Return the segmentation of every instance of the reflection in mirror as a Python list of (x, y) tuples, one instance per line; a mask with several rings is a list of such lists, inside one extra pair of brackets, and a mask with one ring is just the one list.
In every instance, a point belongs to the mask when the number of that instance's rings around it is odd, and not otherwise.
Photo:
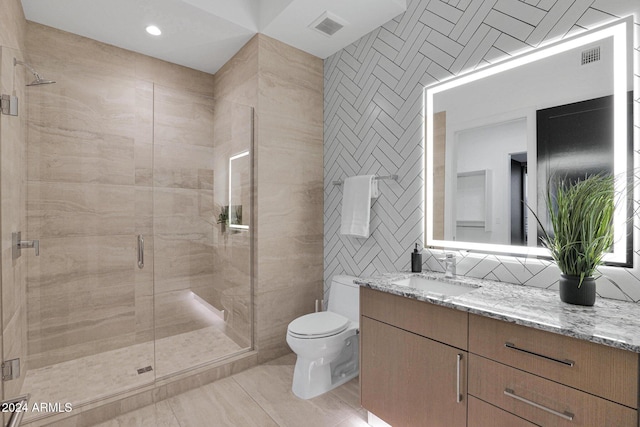
[(248, 216), (242, 216), (242, 206), (249, 207), (250, 199), (250, 177), (251, 169), (249, 151), (247, 150), (230, 157), (229, 162), (229, 194), (228, 215), (229, 227), (232, 229), (249, 229), (249, 220)]
[[(511, 210), (510, 194), (518, 194), (523, 201), (521, 192), (522, 182), (516, 185), (510, 180), (512, 163), (519, 159), (526, 165), (527, 152), (526, 129), (526, 120), (522, 118), (489, 125), (467, 129), (455, 132), (454, 161), (450, 170), (455, 171), (455, 176), (448, 177), (450, 182), (456, 182), (456, 186), (449, 192), (453, 197), (449, 198), (445, 197), (445, 212), (447, 206), (455, 206), (456, 212), (445, 216), (445, 236), (452, 236), (451, 240), (505, 244), (512, 244), (512, 231), (519, 235), (525, 235), (522, 221), (511, 222), (508, 218)], [(523, 214), (526, 210), (520, 208), (521, 202), (516, 206)], [(474, 217), (476, 221), (467, 221)]]
[[(548, 185), (551, 189), (556, 189), (561, 180), (576, 182), (587, 175), (604, 174), (614, 174), (614, 156), (615, 148), (613, 143), (614, 125), (614, 97), (610, 95), (602, 97), (540, 110), (537, 111), (537, 182), (538, 188), (544, 188)], [(628, 135), (632, 136), (632, 92), (629, 92), (627, 98), (627, 113)], [(547, 209), (538, 209), (538, 215), (547, 230), (552, 229)], [(627, 157), (628, 161), (627, 170), (632, 170), (632, 144), (629, 140)], [(538, 206), (543, 206), (545, 194), (538, 192)]]
[[(625, 175), (633, 165), (627, 151), (632, 145), (631, 113), (632, 99), (627, 97), (633, 88), (630, 39), (633, 22), (630, 17), (514, 58), (427, 88), (425, 92), (426, 130), (425, 166), (426, 170), (426, 245), (431, 246), (519, 254), (548, 255), (547, 250), (540, 248), (536, 223), (529, 214), (529, 207), (544, 218), (546, 207), (540, 201), (550, 176), (583, 176), (590, 173), (611, 172), (620, 177), (618, 190), (622, 190), (626, 182)], [(627, 236), (625, 199), (617, 209), (614, 230), (616, 237), (615, 249), (606, 257), (609, 262), (626, 263), (630, 241)]]

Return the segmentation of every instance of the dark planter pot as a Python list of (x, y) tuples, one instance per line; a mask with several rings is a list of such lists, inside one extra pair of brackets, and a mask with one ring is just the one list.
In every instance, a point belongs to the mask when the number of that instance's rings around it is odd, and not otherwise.
[(575, 305), (592, 306), (594, 305), (596, 297), (596, 288), (595, 279), (592, 277), (585, 277), (579, 288), (580, 276), (574, 276), (561, 274), (559, 282), (560, 299), (564, 302)]

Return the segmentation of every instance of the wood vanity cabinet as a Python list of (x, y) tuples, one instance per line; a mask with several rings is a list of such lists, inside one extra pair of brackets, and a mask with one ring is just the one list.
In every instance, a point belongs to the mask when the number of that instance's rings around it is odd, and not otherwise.
[(529, 427), (540, 426), (639, 427), (638, 404), (640, 355), (636, 353), (440, 306), (366, 288), (360, 288), (360, 378), (362, 406), (395, 427), (408, 426)]
[(525, 421), (544, 426), (638, 426), (638, 354), (565, 336), (475, 315), (469, 315), (469, 367), (468, 390), (470, 397), (468, 426), (473, 427), (496, 426), (493, 420), (514, 415)]
[(361, 287), (360, 302), (361, 358), (360, 363), (361, 405), (394, 427), (411, 426), (466, 426), (467, 418), (467, 359), (468, 313)]

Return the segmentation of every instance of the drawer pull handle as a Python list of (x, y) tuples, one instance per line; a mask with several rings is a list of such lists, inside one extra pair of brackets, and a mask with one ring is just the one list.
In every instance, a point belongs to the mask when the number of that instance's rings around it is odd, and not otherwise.
[(456, 377), (457, 375), (456, 394), (456, 403), (458, 403), (462, 402), (461, 387), (461, 368), (462, 354), (457, 354), (457, 370)]
[(573, 367), (575, 363), (574, 361), (566, 359), (563, 360), (544, 355), (520, 348), (509, 342), (505, 342), (505, 347), (514, 350), (546, 359), (547, 360), (562, 364), (566, 366)]
[(515, 393), (512, 389), (506, 388), (504, 391), (504, 395), (508, 396), (515, 399), (532, 406), (562, 418), (569, 421), (572, 421), (575, 415), (567, 411), (563, 412), (560, 412), (537, 403), (517, 395)]

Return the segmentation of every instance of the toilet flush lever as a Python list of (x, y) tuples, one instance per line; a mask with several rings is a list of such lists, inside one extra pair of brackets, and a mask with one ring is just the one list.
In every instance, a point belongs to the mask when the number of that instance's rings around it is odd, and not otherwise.
[(36, 256), (39, 256), (39, 240), (21, 240), (21, 232), (12, 232), (12, 258), (15, 259), (19, 258), (21, 255), (21, 249), (33, 248)]

